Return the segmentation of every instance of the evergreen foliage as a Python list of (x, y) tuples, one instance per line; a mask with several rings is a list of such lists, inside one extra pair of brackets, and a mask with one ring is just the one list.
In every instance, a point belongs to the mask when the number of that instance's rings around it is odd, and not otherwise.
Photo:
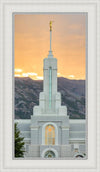
[(20, 136), (20, 132), (17, 126), (17, 124), (16, 122), (14, 127), (15, 129), (15, 157), (23, 157), (24, 155), (24, 151), (25, 153), (24, 148), (24, 144), (26, 143), (23, 142), (24, 138)]

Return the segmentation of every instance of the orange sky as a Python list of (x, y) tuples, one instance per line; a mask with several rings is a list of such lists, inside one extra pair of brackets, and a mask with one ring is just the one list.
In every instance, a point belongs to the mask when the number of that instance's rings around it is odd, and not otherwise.
[(30, 14), (16, 14), (15, 17), (15, 31), (14, 42), (15, 64), (15, 76), (24, 77), (28, 76), (34, 79), (42, 79), (43, 75), (43, 59), (48, 56), (49, 46), (50, 35), (49, 30), (49, 24), (50, 20), (53, 20), (52, 39), (52, 46), (53, 54), (58, 60), (58, 76), (62, 76), (71, 79), (85, 79), (85, 41), (86, 16), (81, 14)]

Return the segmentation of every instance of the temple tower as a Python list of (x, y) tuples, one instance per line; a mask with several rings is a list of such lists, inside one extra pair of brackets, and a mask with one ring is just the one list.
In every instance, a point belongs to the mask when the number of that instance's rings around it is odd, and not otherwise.
[(57, 93), (57, 59), (53, 57), (52, 50), (52, 46), (51, 48), (52, 42), (52, 21), (50, 21), (50, 48), (49, 52), (48, 57), (44, 59), (44, 65), (43, 69), (44, 73), (43, 90), (44, 91), (40, 93), (39, 104), (39, 106), (35, 106), (34, 109), (34, 115), (39, 115), (41, 114), (45, 115), (43, 114), (50, 115), (48, 114), (56, 115), (54, 114), (59, 115), (64, 116), (62, 115), (67, 115), (67, 110), (66, 106), (61, 106), (61, 95), (58, 91)]
[[(49, 155), (53, 157), (57, 157), (61, 156), (60, 154), (61, 150), (59, 150), (64, 148), (62, 147), (61, 149), (61, 145), (64, 145), (69, 143), (69, 118), (67, 115), (67, 110), (66, 106), (61, 106), (61, 95), (57, 90), (57, 59), (53, 57), (52, 48), (52, 21), (50, 21), (50, 48), (49, 52), (48, 57), (44, 59), (43, 71), (44, 71), (43, 91), (43, 92), (40, 93), (39, 98), (39, 106), (35, 106), (33, 110), (33, 114), (31, 117), (31, 144), (29, 150), (29, 155), (32, 156), (48, 157)], [(38, 155), (35, 155), (36, 151)], [(35, 153), (34, 154), (34, 149), (35, 149)]]

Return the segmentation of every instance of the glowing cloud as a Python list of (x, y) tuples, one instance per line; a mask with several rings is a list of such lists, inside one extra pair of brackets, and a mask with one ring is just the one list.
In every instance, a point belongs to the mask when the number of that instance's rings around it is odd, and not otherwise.
[(32, 73), (26, 73), (30, 76), (37, 76), (37, 73), (34, 73), (30, 72)]
[[(17, 74), (16, 72), (14, 76), (17, 77), (29, 77), (35, 80), (43, 80), (43, 76), (38, 76), (38, 74), (33, 72), (28, 72), (26, 73)], [(19, 70), (16, 69), (17, 72), (21, 72), (22, 70), (17, 69)]]
[(70, 78), (74, 78), (76, 76), (72, 75), (67, 76)]
[(16, 74), (13, 76), (17, 77), (21, 77), (21, 75), (20, 74)]
[(15, 69), (15, 72), (21, 73), (22, 71), (22, 69)]
[(57, 73), (58, 78), (60, 76), (62, 75), (59, 73)]
[(41, 76), (37, 76), (37, 79), (42, 80), (43, 80), (43, 77)]
[(29, 76), (28, 73), (23, 73), (22, 76), (24, 77), (28, 77)]
[(23, 78), (24, 77), (33, 76), (37, 76), (37, 73), (27, 72), (29, 73), (22, 73)]

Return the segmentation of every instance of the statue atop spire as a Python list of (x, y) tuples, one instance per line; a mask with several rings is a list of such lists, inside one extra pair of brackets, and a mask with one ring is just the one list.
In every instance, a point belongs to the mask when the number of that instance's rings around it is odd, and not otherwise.
[(50, 24), (50, 31), (52, 31), (52, 22), (54, 21), (50, 21), (49, 26)]

